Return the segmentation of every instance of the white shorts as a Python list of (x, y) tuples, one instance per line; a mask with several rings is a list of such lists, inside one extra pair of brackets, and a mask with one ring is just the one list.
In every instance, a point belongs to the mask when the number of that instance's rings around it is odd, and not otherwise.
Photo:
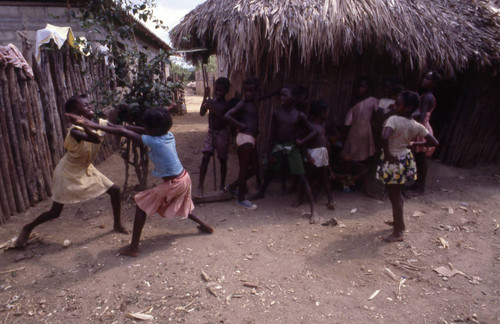
[(329, 158), (328, 151), (326, 147), (320, 147), (318, 148), (308, 149), (308, 151), (310, 155), (314, 160), (314, 165), (317, 167), (321, 167), (328, 166), (329, 164)]
[(236, 142), (237, 146), (240, 146), (244, 144), (249, 143), (255, 146), (255, 137), (251, 135), (242, 133), (238, 133), (236, 137)]

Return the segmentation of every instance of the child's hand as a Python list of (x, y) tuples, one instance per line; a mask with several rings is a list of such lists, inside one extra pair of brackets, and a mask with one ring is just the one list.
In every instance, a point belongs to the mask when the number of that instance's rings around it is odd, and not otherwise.
[(210, 95), (210, 91), (211, 93), (210, 89), (211, 91), (210, 87), (206, 87), (205, 90), (204, 95), (205, 97), (209, 97)]
[(315, 163), (315, 159), (311, 156), (308, 156), (309, 163), (314, 164)]
[(295, 142), (297, 146), (302, 146), (303, 145), (303, 141), (299, 139), (296, 139)]
[(169, 112), (177, 108), (177, 106), (178, 106), (176, 102), (173, 102), (172, 104), (167, 107), (167, 111)]
[(88, 120), (85, 118), (81, 116), (71, 113), (65, 113), (65, 116), (69, 119), (71, 123), (78, 125), (85, 125)]

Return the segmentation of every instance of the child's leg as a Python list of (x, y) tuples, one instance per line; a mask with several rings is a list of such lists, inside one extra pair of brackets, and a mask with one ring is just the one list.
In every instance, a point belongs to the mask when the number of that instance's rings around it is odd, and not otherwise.
[(59, 217), (63, 209), (64, 205), (56, 202), (53, 202), (51, 209), (48, 211), (43, 213), (30, 223), (24, 226), (21, 231), (15, 243), (15, 247), (26, 247), (30, 234), (35, 227), (50, 220), (54, 219)]
[[(200, 172), (198, 189), (197, 194), (198, 197), (203, 197), (203, 192), (204, 182), (210, 160), (211, 155), (210, 152), (204, 152), (202, 162), (200, 168)], [(222, 169), (222, 164), (221, 167)], [(225, 173), (224, 176), (225, 178)]]
[(329, 171), (327, 166), (323, 167), (321, 167), (319, 171), (322, 178), (323, 186), (324, 187), (327, 194), (327, 201), (328, 199), (327, 207), (332, 210), (335, 209), (334, 205), (332, 189), (331, 188), (329, 177)]
[(202, 231), (210, 234), (214, 232), (214, 230), (210, 225), (199, 218), (195, 215), (194, 214), (190, 214), (189, 213), (188, 218), (199, 224), (199, 229)]
[[(225, 187), (226, 176), (227, 172), (227, 159), (219, 159), (220, 163), (220, 169), (221, 179), (220, 190), (223, 191)], [(200, 180), (201, 178), (201, 170), (200, 172)]]
[[(246, 143), (238, 147), (239, 169), (239, 175), (237, 183), (238, 183), (238, 201), (242, 201), (245, 200), (245, 194), (247, 190), (246, 183), (248, 166), (251, 158), (251, 154), (253, 149), (253, 145), (249, 143)], [(230, 189), (235, 189), (232, 185)]]
[(264, 175), (264, 182), (260, 185), (260, 189), (259, 190), (256, 194), (251, 197), (252, 200), (255, 200), (260, 199), (265, 197), (265, 193), (268, 187), (272, 181), (273, 179), (273, 172), (270, 167), (269, 165), (265, 170)]
[(401, 192), (403, 185), (390, 184), (386, 186), (391, 203), (393, 212), (394, 225), (392, 234), (382, 239), (387, 242), (392, 242), (403, 241), (403, 231), (405, 228), (403, 217), (403, 200)]
[(140, 238), (142, 231), (146, 218), (146, 214), (143, 210), (136, 206), (136, 211), (132, 235), (132, 239), (130, 245), (122, 247), (119, 251), (120, 254), (135, 257), (139, 255), (138, 250)]
[(299, 180), (301, 183), (309, 203), (310, 207), (311, 216), (310, 223), (312, 224), (316, 224), (319, 222), (319, 218), (314, 209), (314, 204), (313, 197), (310, 185), (305, 176), (306, 175), (299, 175)]
[(106, 192), (110, 195), (113, 212), (114, 222), (114, 231), (119, 232), (117, 233), (129, 234), (129, 231), (124, 228), (121, 223), (121, 201), (120, 190), (119, 186), (115, 185), (114, 185)]
[(422, 193), (424, 192), (425, 188), (427, 172), (427, 160), (426, 153), (424, 152), (418, 152), (414, 154), (417, 170), (417, 181), (416, 179), (414, 188), (417, 192)]

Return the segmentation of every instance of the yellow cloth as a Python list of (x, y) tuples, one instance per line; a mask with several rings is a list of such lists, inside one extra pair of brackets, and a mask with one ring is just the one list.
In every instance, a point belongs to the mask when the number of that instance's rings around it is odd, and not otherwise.
[[(35, 57), (38, 64), (40, 64), (41, 60), (41, 56), (40, 47), (44, 44), (48, 44), (52, 39), (58, 47), (60, 49), (64, 44), (67, 40), (70, 46), (79, 49), (82, 54), (88, 56), (88, 54), (84, 54), (82, 44), (76, 42), (74, 35), (72, 31), (71, 27), (60, 27), (49, 24), (47, 24), (45, 28), (37, 31), (36, 40)], [(85, 44), (87, 40), (84, 37), (80, 37)]]
[[(72, 128), (83, 129), (74, 125), (68, 131), (65, 140), (64, 146), (67, 152), (59, 162), (54, 171), (52, 197), (53, 201), (63, 204), (82, 202), (96, 197), (106, 192), (113, 184), (112, 182), (95, 168), (92, 163), (101, 145), (85, 141), (76, 141), (71, 134)], [(107, 121), (103, 119), (99, 119), (99, 124), (106, 125)], [(103, 137), (104, 133), (98, 130), (98, 134)]]

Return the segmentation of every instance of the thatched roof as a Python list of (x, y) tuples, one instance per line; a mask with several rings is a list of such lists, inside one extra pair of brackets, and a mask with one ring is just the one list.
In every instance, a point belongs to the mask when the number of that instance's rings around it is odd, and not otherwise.
[(192, 10), (171, 32), (171, 38), (175, 47), (184, 49), (189, 48), (204, 47), (229, 58), (233, 69), (244, 69), (265, 59), (274, 63), (274, 72), (278, 72), (282, 56), (289, 59), (292, 53), (296, 53), (305, 66), (318, 63), (338, 64), (348, 56), (366, 53), (368, 49), (373, 53), (391, 57), (395, 64), (403, 63), (410, 69), (440, 68), (448, 74), (452, 74), (471, 65), (485, 67), (500, 61), (500, 13), (493, 3), (486, 0), (256, 0), (209, 0)]

